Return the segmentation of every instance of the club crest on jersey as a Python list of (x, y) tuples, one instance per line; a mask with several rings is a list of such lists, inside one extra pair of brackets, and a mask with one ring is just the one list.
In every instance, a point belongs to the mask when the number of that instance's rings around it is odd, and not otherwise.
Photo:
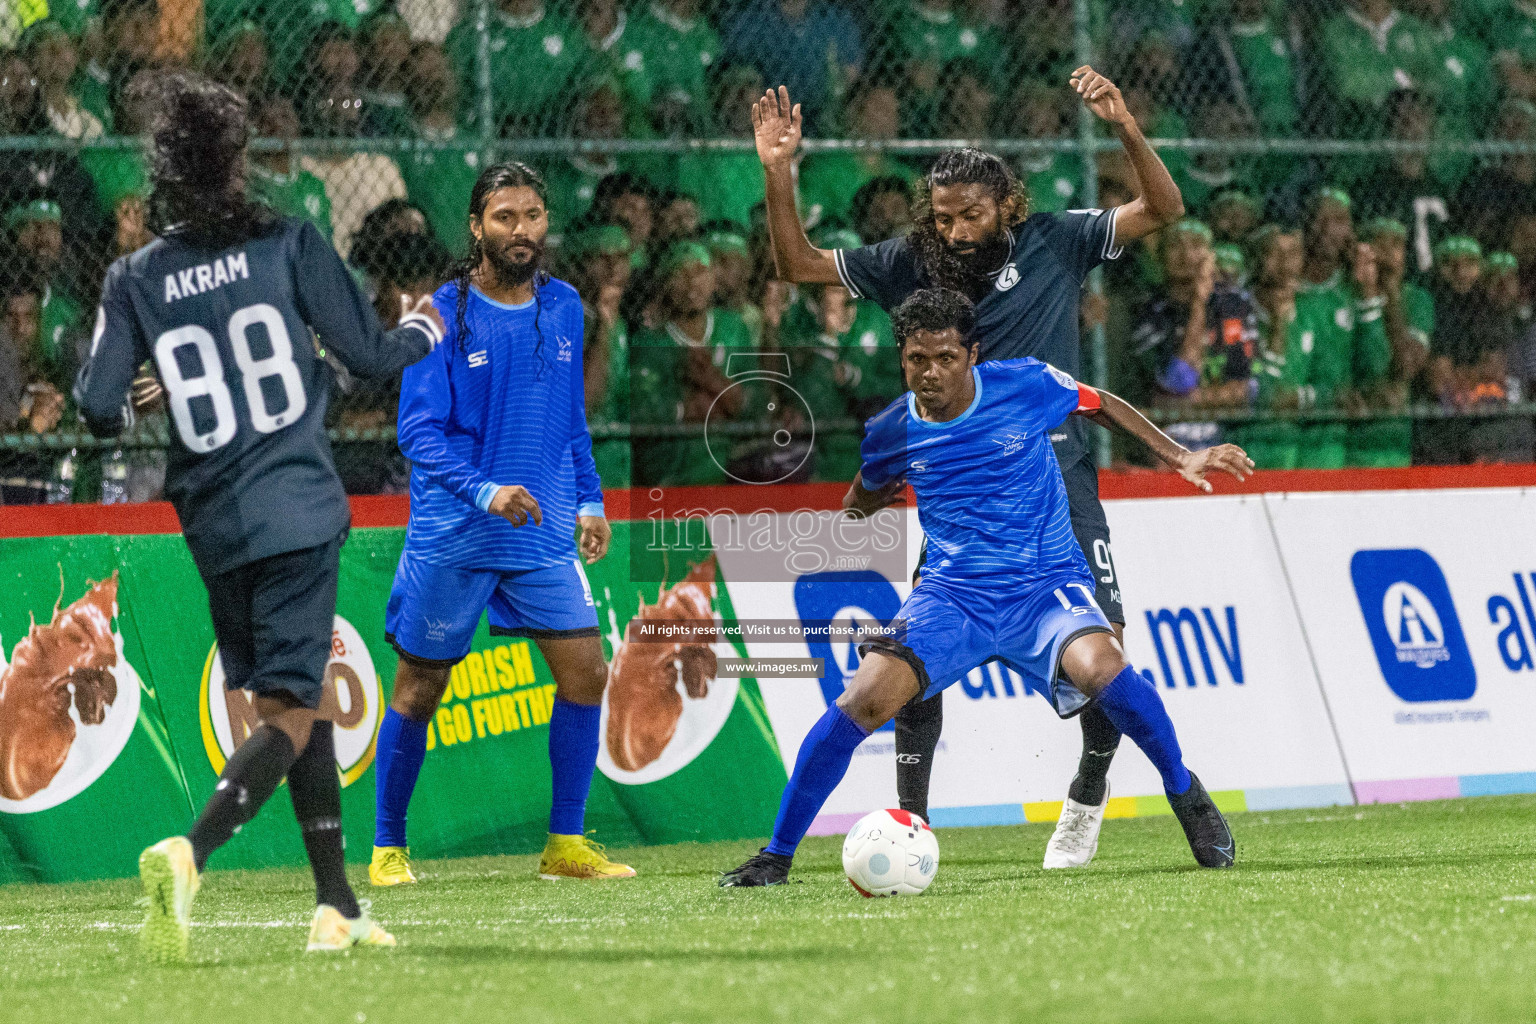
[(1014, 454), (1023, 448), (1027, 439), (1022, 435), (1010, 433), (1004, 438), (993, 438), (993, 442), (1002, 446), (1002, 456), (1008, 456)]
[(573, 353), (572, 340), (569, 338), (562, 336), (557, 338), (558, 344), (557, 360), (568, 363), (572, 361)]
[(487, 350), (480, 350), (467, 355), (468, 363), (470, 367), (482, 367), (488, 364), (488, 354)]
[(1019, 274), (1015, 266), (1010, 263), (1003, 268), (999, 275), (995, 286), (998, 291), (1008, 291), (1018, 283), (1020, 279)]

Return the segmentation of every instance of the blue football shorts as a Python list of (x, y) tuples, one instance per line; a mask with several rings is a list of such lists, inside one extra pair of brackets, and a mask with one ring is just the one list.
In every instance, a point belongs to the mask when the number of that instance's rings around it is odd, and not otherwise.
[(1060, 660), (1067, 646), (1080, 635), (1113, 630), (1095, 600), (1091, 580), (1070, 576), (1047, 582), (1023, 593), (1014, 588), (986, 581), (960, 583), (925, 577), (915, 586), (892, 622), (892, 633), (859, 644), (860, 655), (876, 651), (905, 660), (916, 672), (924, 700), (947, 688), (973, 669), (995, 659), (1019, 672), (1031, 689), (1048, 698), (1061, 718), (1080, 712), (1089, 699), (1060, 674)]
[(541, 639), (599, 635), (595, 604), (585, 571), (578, 559), (554, 566), (518, 571), (480, 570), (445, 567), (423, 561), (407, 548), (402, 554), (393, 583), (386, 614), (386, 638), (399, 653), (422, 663), (454, 664), (467, 655), (482, 613), (488, 611), (491, 635)]

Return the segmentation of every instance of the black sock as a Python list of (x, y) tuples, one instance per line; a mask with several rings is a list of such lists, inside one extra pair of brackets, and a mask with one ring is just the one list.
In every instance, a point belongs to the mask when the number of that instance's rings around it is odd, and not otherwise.
[(261, 724), (229, 758), (214, 792), (189, 834), (197, 870), (202, 871), (210, 854), (224, 844), (248, 821), (253, 818), (273, 792), (294, 761), (295, 755), (292, 743), (286, 734), (273, 726)]
[(345, 874), (344, 843), (341, 821), (340, 787), (335, 758), (333, 722), (318, 719), (313, 726), (309, 742), (288, 772), (290, 794), (316, 884), (317, 903), (333, 906), (346, 918), (356, 918), (362, 912)]
[(1103, 801), (1109, 768), (1121, 738), (1121, 732), (1095, 703), (1090, 705), (1079, 715), (1083, 736), (1083, 748), (1077, 773), (1069, 788), (1069, 798), (1083, 804), (1095, 806)]
[(895, 717), (895, 732), (896, 766), (899, 807), (928, 821), (928, 802), (933, 758), (942, 729), (942, 695), (923, 700), (920, 695), (899, 710)]

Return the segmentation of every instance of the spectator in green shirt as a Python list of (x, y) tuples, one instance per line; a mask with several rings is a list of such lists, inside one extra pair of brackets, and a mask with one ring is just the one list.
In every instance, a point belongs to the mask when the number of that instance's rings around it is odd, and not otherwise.
[[(1516, 152), (1491, 159), (1463, 181), (1452, 212), (1454, 221), (1464, 232), (1488, 245), (1506, 245), (1510, 230), (1521, 218), (1536, 214), (1536, 156)], [(1536, 105), (1522, 99), (1506, 99), (1498, 109), (1493, 136), (1496, 140), (1528, 144), (1536, 142)]]
[(1396, 9), (1390, 0), (1346, 0), (1344, 10), (1324, 23), (1319, 42), (1319, 56), (1336, 109), (1331, 127), (1361, 138), (1383, 134), (1387, 102), (1393, 92), (1409, 88), (1432, 94), (1439, 86), (1440, 72), (1432, 33), (1423, 22)]
[[(1355, 371), (1360, 361), (1381, 362), (1384, 350), (1391, 359), (1382, 315), (1384, 304), (1373, 250), (1355, 239), (1351, 198), (1339, 188), (1325, 187), (1310, 196), (1304, 228), (1305, 261), (1297, 298), (1298, 316), (1315, 327), (1307, 383), (1313, 390), (1318, 408), (1351, 411), (1363, 408), (1355, 383)], [(1303, 425), (1299, 460), (1302, 468), (1340, 468), (1348, 463), (1348, 427), (1344, 422)]]
[[(1353, 382), (1367, 408), (1376, 411), (1403, 410), (1407, 405), (1411, 384), (1426, 364), (1434, 323), (1433, 302), (1428, 293), (1405, 279), (1408, 230), (1401, 222), (1381, 217), (1366, 224), (1360, 235), (1374, 253), (1385, 304), (1383, 313), (1384, 335), (1357, 347)], [(1348, 461), (1351, 466), (1382, 467), (1409, 466), (1412, 461), (1412, 422), (1407, 417), (1350, 424)]]
[(628, 31), (630, 46), (641, 54), (649, 86), (653, 127), (662, 134), (699, 134), (709, 121), (708, 73), (719, 58), (721, 50), (720, 40), (714, 30), (700, 14), (698, 0), (652, 0), (644, 12), (636, 16)]
[(1205, 201), (1203, 213), (1217, 243), (1244, 245), (1261, 222), (1263, 209), (1261, 202), (1242, 187), (1229, 187), (1215, 192)]
[(763, 341), (763, 310), (752, 300), (753, 264), (748, 243), (744, 235), (730, 222), (714, 222), (702, 226), (702, 239), (710, 254), (716, 282), (715, 304), (740, 316), (747, 327), (753, 345), (760, 347)]
[[(599, 181), (624, 169), (633, 169), (634, 159), (601, 152), (574, 152), (552, 157), (543, 169), (548, 195), (547, 202), (552, 245), (558, 245), (562, 235), (585, 216), (590, 209)], [(624, 110), (618, 82), (611, 78), (596, 80), (577, 106), (573, 136), (585, 140), (614, 140), (624, 136)]]
[(1498, 85), (1494, 75), (1492, 56), (1487, 46), (1477, 35), (1458, 26), (1455, 8), (1469, 6), (1464, 2), (1458, 5), (1449, 0), (1405, 0), (1403, 7), (1427, 25), (1436, 48), (1438, 110), (1442, 124), (1453, 137), (1469, 139), (1475, 137), (1491, 115), (1498, 96)]
[(425, 41), (413, 47), (410, 70), (405, 80), (412, 135), (439, 144), (440, 148), (417, 150), (401, 154), (399, 166), (409, 200), (422, 210), (437, 239), (455, 256), (467, 253), (469, 243), (468, 212), (470, 194), (480, 171), (480, 154), (471, 141), (463, 137), (456, 120), (459, 86), (441, 46)]
[[(319, 178), (298, 166), (290, 149), (252, 151), (248, 159), (248, 187), (252, 194), (282, 215), (300, 217), (312, 222), (328, 240), (332, 237), (331, 204), (324, 185)], [(299, 120), (292, 101), (285, 96), (274, 93), (259, 101), (253, 118), (257, 136), (290, 140), (299, 138)]]
[(1536, 5), (1527, 0), (1506, 0), (1493, 18), (1489, 38), (1494, 54), (1495, 65), (1506, 96), (1536, 101)]
[(644, 52), (635, 45), (635, 36), (630, 30), (632, 23), (622, 3), (617, 0), (582, 0), (578, 7), (578, 15), (587, 43), (597, 62), (596, 74), (610, 76), (619, 83), (625, 106), (625, 120), (630, 135), (641, 136), (648, 134), (652, 87)]
[(738, 315), (714, 306), (715, 281), (709, 251), (698, 242), (676, 242), (659, 257), (655, 270), (654, 327), (645, 327), (633, 337), (630, 351), (632, 382), (630, 416), (636, 424), (687, 424), (696, 426), (701, 436), (650, 441), (636, 446), (633, 476), (637, 485), (707, 485), (727, 482), (727, 468), (759, 446), (716, 438), (712, 444), (702, 436), (705, 422), (730, 422), (739, 418), (754, 419), (763, 412), (759, 384), (732, 385), (729, 354), (752, 352), (749, 330)]
[(257, 22), (246, 19), (234, 23), (224, 35), (210, 41), (207, 66), (209, 74), (218, 81), (244, 96), (249, 103), (268, 92), (270, 55), (266, 34)]
[[(803, 219), (810, 228), (831, 221), (846, 222), (852, 198), (859, 188), (876, 178), (894, 176), (913, 182), (918, 177), (911, 168), (882, 152), (841, 151), (808, 154), (800, 164), (799, 187)], [(848, 131), (850, 139), (887, 140), (897, 138), (901, 129), (900, 95), (896, 89), (875, 80), (869, 80), (856, 87), (848, 102)]]
[(931, 136), (943, 113), (943, 68), (955, 60), (971, 57), (986, 59), (999, 66), (1007, 63), (1001, 40), (984, 26), (972, 23), (956, 10), (953, 0), (915, 0), (894, 14), (887, 29), (894, 54), (907, 78), (906, 97), (909, 101), (907, 132), (920, 137)]
[[(562, 255), (569, 279), (582, 297), (585, 324), (583, 366), (589, 424), (596, 426), (628, 426), (630, 401), (629, 330), (620, 310), (632, 275), (630, 257), (633, 245), (622, 227), (611, 224), (588, 228), (569, 237), (564, 244)], [(606, 487), (628, 487), (631, 481), (632, 443), (628, 437), (594, 438), (593, 450), (599, 476)]]
[(361, 65), (357, 81), (365, 107), (361, 134), (373, 136), (401, 137), (410, 135), (407, 90), (407, 80), (413, 54), (413, 47), (409, 29), (404, 19), (391, 8), (381, 8), (366, 18), (359, 28), (358, 37)]
[(1283, 25), (1272, 17), (1265, 0), (1230, 0), (1228, 10), (1219, 14), (1191, 56), (1190, 65), (1209, 71), (1215, 93), (1235, 103), (1250, 121), (1259, 126), (1264, 135), (1284, 137), (1296, 134), (1299, 124), (1296, 75), (1291, 48)]
[[(103, 218), (118, 217), (120, 203), (131, 198), (140, 202), (148, 195), (149, 186), (146, 153), (144, 147), (91, 149), (82, 151), (80, 159), (96, 185), (96, 200)], [(146, 70), (139, 73), (121, 92), (116, 119), (117, 131), (121, 135), (147, 137), (155, 104), (156, 72)]]
[[(1290, 413), (1307, 410), (1315, 404), (1315, 394), (1308, 382), (1311, 356), (1323, 324), (1315, 322), (1315, 310), (1302, 310), (1297, 301), (1303, 258), (1302, 234), (1269, 224), (1256, 231), (1249, 241), (1250, 286), (1257, 308), (1260, 339), (1253, 374), (1258, 384), (1254, 407), (1256, 413)], [(1231, 441), (1240, 445), (1261, 469), (1294, 469), (1300, 462), (1301, 429), (1294, 419), (1261, 420), (1233, 429)]]
[(633, 244), (632, 262), (638, 270), (647, 264), (647, 248), (651, 243), (655, 222), (655, 189), (637, 175), (621, 171), (606, 177), (597, 184), (587, 220), (591, 225), (616, 224), (624, 228)]
[[(1354, 191), (1360, 198), (1360, 208), (1363, 217), (1386, 217), (1410, 225), (1410, 267), (1413, 273), (1426, 273), (1431, 267), (1433, 246), (1446, 231), (1455, 182), (1447, 182), (1436, 174), (1430, 154), (1400, 151), (1382, 159), (1380, 168), (1356, 185)], [(1436, 135), (1436, 116), (1433, 106), (1419, 94), (1403, 90), (1393, 94), (1387, 103), (1390, 137), (1396, 141), (1427, 142)]]
[(903, 176), (883, 176), (867, 182), (855, 192), (849, 208), (849, 219), (854, 233), (873, 242), (904, 236), (910, 230), (913, 220), (912, 209), (914, 194), (911, 182)]
[[(493, 115), (498, 129), (508, 135), (552, 135), (564, 122), (562, 114), (579, 82), (596, 66), (582, 30), (562, 13), (549, 8), (543, 0), (497, 0), (488, 31)], [(473, 8), (450, 32), (444, 45), (461, 83), (469, 87), (462, 90), (463, 116), (469, 124), (477, 118), (476, 95), (478, 42)]]
[(71, 296), (63, 283), (64, 244), (61, 207), (51, 200), (41, 199), (14, 208), (7, 213), (6, 223), (16, 247), (17, 258), (27, 264), (29, 275), (39, 283), (39, 327), (34, 341), (36, 356), (34, 362), (64, 395), (72, 393), (74, 374), (79, 370), (82, 353), (78, 349), (84, 330), (84, 314), (80, 303)]
[(994, 117), (998, 97), (989, 83), (991, 75), (974, 59), (964, 58), (947, 64), (941, 75), (941, 88), (942, 100), (935, 126), (937, 136), (944, 138), (982, 140), (994, 136)]
[[(1071, 108), (1070, 92), (1037, 79), (1024, 79), (1019, 84), (1002, 113), (1004, 134), (1030, 140), (1066, 139), (1070, 137), (1069, 119)], [(1073, 208), (1082, 182), (1081, 158), (1075, 152), (1046, 151), (1034, 154), (1023, 154), (1016, 159), (1017, 171), (1028, 192), (1031, 212), (1058, 212)]]
[(103, 119), (85, 107), (79, 96), (77, 73), (79, 67), (78, 54), (75, 42), (60, 24), (51, 17), (34, 22), (22, 35), (18, 47), (36, 71), (48, 119), (54, 132), (66, 138), (86, 141), (101, 137), (110, 127), (110, 118)]
[[(687, 153), (676, 158), (670, 178), (680, 190), (697, 197), (704, 220), (730, 220), (742, 232), (750, 227), (752, 208), (764, 200), (764, 177), (754, 151), (743, 152)], [(720, 67), (715, 78), (714, 136), (751, 139), (752, 135), (751, 106), (764, 91), (761, 75), (751, 66), (735, 64)]]

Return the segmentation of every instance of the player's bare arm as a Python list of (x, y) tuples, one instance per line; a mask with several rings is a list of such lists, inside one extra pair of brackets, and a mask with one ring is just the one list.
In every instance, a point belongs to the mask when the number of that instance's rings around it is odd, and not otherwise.
[(531, 517), (535, 525), (542, 524), (542, 511), (536, 499), (521, 485), (506, 485), (499, 488), (491, 500), (488, 510), (491, 514), (506, 518), (515, 528), (524, 525)]
[(1113, 125), (1133, 169), (1138, 196), (1116, 211), (1115, 238), (1121, 244), (1142, 238), (1179, 219), (1185, 211), (1180, 191), (1164, 164), (1148, 143), (1136, 121), (1128, 112), (1119, 88), (1111, 81), (1087, 64), (1072, 72), (1070, 86), (1081, 96), (1084, 103), (1097, 117)]
[(880, 510), (896, 503), (901, 499), (905, 484), (905, 477), (895, 478), (883, 486), (874, 490), (870, 490), (864, 487), (861, 473), (856, 475), (843, 501), (843, 507), (849, 514), (851, 518), (866, 518)]
[(791, 103), (787, 88), (780, 85), (777, 92), (770, 90), (753, 105), (752, 118), (758, 155), (764, 168), (767, 218), (778, 278), (798, 283), (837, 284), (839, 280), (833, 253), (813, 246), (806, 235), (797, 211), (793, 164), (802, 136), (802, 118), (800, 105)]
[(587, 564), (592, 564), (602, 559), (606, 554), (610, 545), (612, 536), (611, 527), (604, 516), (580, 516), (579, 520), (580, 534), (578, 547)]
[(1185, 479), (1208, 494), (1213, 489), (1205, 477), (1212, 471), (1221, 470), (1242, 481), (1254, 471), (1255, 464), (1240, 447), (1232, 444), (1224, 444), (1192, 453), (1168, 436), (1131, 405), (1108, 391), (1094, 389), (1100, 401), (1099, 409), (1080, 412), (1103, 426), (1139, 440), (1155, 453), (1159, 459), (1174, 469)]

